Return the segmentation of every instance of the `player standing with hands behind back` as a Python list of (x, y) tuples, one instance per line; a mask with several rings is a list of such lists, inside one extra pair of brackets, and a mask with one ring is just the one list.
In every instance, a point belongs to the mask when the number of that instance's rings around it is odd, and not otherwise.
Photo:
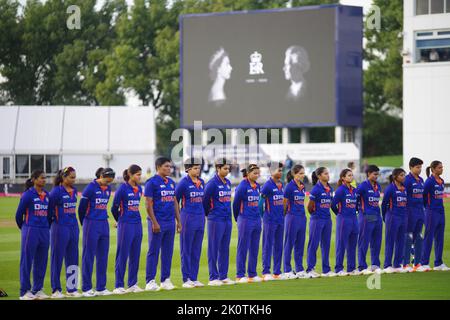
[[(171, 290), (175, 288), (170, 279), (170, 274), (173, 254), (175, 231), (180, 232), (181, 228), (179, 209), (175, 195), (175, 183), (170, 177), (172, 164), (170, 159), (165, 157), (161, 157), (156, 160), (155, 165), (157, 173), (146, 182), (144, 194), (146, 198), (146, 205), (148, 217), (148, 247), (146, 270), (146, 291)], [(161, 250), (161, 287), (158, 286), (155, 280), (159, 255)]]

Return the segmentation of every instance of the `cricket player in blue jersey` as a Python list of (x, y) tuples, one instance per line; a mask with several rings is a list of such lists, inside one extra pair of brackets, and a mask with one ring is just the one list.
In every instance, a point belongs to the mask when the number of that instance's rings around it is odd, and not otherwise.
[[(364, 275), (369, 275), (375, 273), (380, 274), (382, 270), (379, 256), (381, 248), (383, 224), (379, 205), (381, 194), (381, 188), (377, 181), (380, 169), (374, 165), (369, 165), (366, 171), (367, 179), (358, 186), (356, 190), (358, 197), (358, 219), (359, 225), (358, 248), (358, 263), (359, 271)], [(370, 244), (371, 262), (370, 268), (366, 262), (366, 256)]]
[[(180, 220), (179, 207), (175, 195), (175, 182), (169, 177), (171, 173), (172, 163), (170, 159), (165, 157), (161, 157), (155, 160), (156, 174), (146, 182), (144, 193), (146, 201), (148, 228), (148, 243), (149, 247), (147, 255), (146, 270), (146, 291), (171, 290), (176, 289), (170, 279), (171, 268), (173, 253), (175, 232), (181, 232), (182, 229)], [(159, 256), (161, 251), (161, 265), (160, 286), (158, 286), (155, 280)]]
[[(407, 224), (407, 194), (404, 186), (405, 172), (402, 168), (395, 168), (389, 178), (390, 184), (386, 187), (381, 207), (383, 219), (385, 222), (386, 227), (385, 236), (385, 257), (383, 273), (403, 273), (408, 271), (400, 266), (403, 261), (404, 246)], [(394, 261), (392, 264), (392, 257), (394, 254)]]
[[(243, 179), (236, 188), (233, 203), (233, 213), (238, 229), (238, 238), (236, 262), (236, 283), (243, 283), (261, 282), (262, 278), (257, 275), (257, 264), (262, 227), (261, 224), (261, 217), (259, 211), (260, 185), (256, 182), (260, 175), (260, 168), (255, 164), (251, 164), (246, 168), (242, 169)], [(246, 262), (248, 266), (246, 273)]]
[[(415, 271), (420, 266), (423, 241), (422, 232), (425, 216), (423, 196), (424, 186), (424, 181), (420, 176), (422, 170), (423, 160), (416, 158), (411, 158), (409, 162), (410, 173), (406, 175), (404, 184), (407, 194), (407, 231), (405, 239), (405, 248), (403, 262), (403, 267), (409, 272)], [(414, 256), (413, 267), (410, 266), (411, 260), (411, 255), (412, 249), (414, 252)]]
[(209, 281), (208, 285), (212, 286), (231, 285), (236, 283), (228, 277), (229, 257), (229, 249), (231, 238), (232, 224), (231, 217), (232, 213), (231, 206), (231, 183), (226, 177), (230, 171), (230, 166), (225, 159), (220, 159), (215, 162), (216, 175), (206, 183), (203, 202), (204, 210), (207, 217), (208, 241), (208, 253)]
[[(356, 252), (359, 229), (357, 215), (357, 198), (356, 189), (351, 185), (354, 180), (352, 169), (345, 169), (341, 171), (338, 183), (338, 187), (333, 198), (331, 206), (333, 212), (337, 215), (336, 220), (336, 262), (335, 271), (337, 276), (358, 275), (361, 273), (356, 268)], [(347, 253), (347, 272), (345, 272), (343, 264), (345, 253)]]
[(187, 175), (180, 180), (176, 187), (175, 192), (177, 204), (181, 204), (180, 221), (181, 219), (182, 229), (180, 235), (180, 244), (181, 266), (183, 281), (183, 288), (189, 288), (202, 287), (205, 285), (198, 280), (199, 266), (205, 227), (205, 215), (203, 205), (203, 201), (205, 185), (204, 181), (200, 177), (202, 163), (200, 159), (190, 158), (185, 161), (184, 166)]
[[(325, 277), (333, 277), (337, 275), (333, 272), (332, 273), (329, 263), (329, 256), (332, 228), (332, 222), (330, 214), (331, 202), (332, 202), (333, 190), (329, 183), (329, 172), (327, 168), (323, 167), (319, 167), (312, 173), (312, 180), (313, 188), (310, 193), (310, 199), (308, 205), (308, 210), (311, 216), (310, 219), (310, 226), (308, 246), (307, 265), (307, 278), (316, 278), (320, 276)], [(316, 264), (316, 253), (320, 243), (322, 255), (322, 274), (318, 274), (314, 269)]]
[[(138, 275), (141, 247), (143, 234), (142, 227), (142, 221), (139, 209), (142, 192), (140, 184), (142, 173), (142, 168), (134, 164), (123, 172), (124, 183), (121, 184), (115, 193), (111, 210), (114, 219), (118, 222), (117, 227), (117, 245), (115, 267), (115, 285), (114, 294), (137, 293), (145, 291), (138, 286)], [(127, 265), (128, 260), (128, 289), (124, 289), (124, 277)]]
[[(303, 265), (303, 260), (305, 240), (307, 219), (305, 213), (305, 195), (306, 190), (303, 181), (305, 177), (305, 170), (303, 166), (295, 164), (287, 174), (287, 184), (284, 193), (285, 221), (284, 257), (284, 267), (285, 277), (288, 279), (305, 278), (306, 274)], [(295, 273), (291, 266), (291, 260), (292, 250), (294, 250)]]
[[(25, 184), (25, 191), (22, 195), (15, 216), (17, 225), (21, 231), (20, 283), (20, 300), (28, 300), (43, 299), (50, 298), (43, 292), (43, 287), (48, 258), (49, 240), (49, 227), (52, 214), (49, 204), (49, 193), (44, 189), (46, 182), (46, 178), (45, 173), (41, 170), (34, 170)], [(30, 279), (31, 269), (33, 269), (33, 286), (32, 288)]]
[(78, 284), (79, 246), (79, 229), (76, 215), (77, 197), (77, 190), (74, 186), (76, 178), (76, 173), (74, 167), (67, 167), (58, 171), (54, 181), (54, 187), (50, 193), (50, 203), (52, 207), (52, 212), (54, 212), (50, 235), (51, 247), (51, 283), (53, 292), (51, 297), (56, 299), (66, 297), (62, 294), (62, 290), (60, 278), (63, 261), (64, 260), (66, 268), (66, 281), (67, 297), (81, 297), (81, 294), (77, 292)]
[(425, 220), (425, 230), (423, 251), (421, 261), (421, 266), (416, 270), (422, 272), (431, 270), (429, 263), (432, 247), (434, 241), (435, 257), (434, 266), (433, 270), (442, 271), (448, 271), (450, 270), (443, 261), (443, 253), (445, 226), (445, 210), (443, 201), (445, 189), (444, 181), (441, 177), (443, 170), (443, 166), (442, 162), (435, 160), (426, 169), (427, 179), (424, 185)]
[[(84, 297), (92, 297), (98, 295), (102, 296), (113, 294), (106, 288), (107, 276), (107, 268), (109, 249), (109, 241), (110, 239), (107, 207), (111, 194), (111, 184), (115, 177), (115, 172), (110, 168), (98, 170), (99, 178), (95, 179), (87, 185), (82, 194), (78, 210), (79, 218), (81, 224), (83, 228), (82, 275), (82, 293)], [(92, 277), (94, 258), (96, 261), (96, 292), (92, 288)]]

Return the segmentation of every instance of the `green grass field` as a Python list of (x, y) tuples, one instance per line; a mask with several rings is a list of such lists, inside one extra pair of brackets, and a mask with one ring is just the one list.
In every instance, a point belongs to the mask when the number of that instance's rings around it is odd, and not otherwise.
[[(367, 276), (335, 278), (301, 279), (285, 281), (274, 281), (266, 283), (243, 284), (232, 286), (210, 287), (187, 289), (182, 289), (179, 248), (179, 236), (176, 237), (171, 279), (178, 288), (172, 291), (148, 292), (118, 296), (98, 297), (92, 298), (96, 300), (105, 299), (157, 299), (166, 300), (187, 299), (191, 300), (200, 299), (213, 299), (217, 300), (238, 299), (264, 299), (268, 300), (279, 299), (395, 299), (450, 299), (450, 272), (437, 272), (402, 274), (381, 275), (381, 290), (371, 290), (367, 288)], [(20, 233), (14, 221), (15, 210), (18, 203), (18, 198), (0, 198), (0, 285), (9, 295), (8, 299), (18, 299), (19, 283)], [(108, 269), (108, 289), (112, 291), (114, 284), (114, 265), (117, 230), (113, 227), (113, 221), (111, 217), (111, 242)], [(145, 287), (145, 260), (148, 247), (146, 222), (144, 222), (144, 236), (140, 263), (139, 282), (140, 287)], [(199, 280), (206, 284), (208, 280), (208, 272), (206, 251), (207, 250), (206, 232), (200, 266)], [(231, 244), (229, 276), (235, 278), (235, 257), (237, 242), (237, 232), (234, 226)], [(444, 259), (450, 263), (450, 231), (447, 227), (445, 238)], [(48, 267), (44, 288), (47, 294), (51, 293)], [(330, 263), (334, 268), (334, 226), (330, 258)], [(321, 271), (321, 262), (319, 253), (317, 271)], [(261, 273), (261, 252), (260, 250), (258, 268)], [(448, 219), (450, 212), (450, 202), (446, 206)], [(380, 258), (383, 262), (384, 249)], [(63, 289), (66, 281), (62, 279)], [(157, 277), (159, 283), (159, 273)]]
[(401, 155), (395, 155), (391, 156), (382, 156), (365, 158), (362, 160), (367, 160), (368, 164), (375, 164), (380, 167), (401, 167), (403, 164), (403, 156)]

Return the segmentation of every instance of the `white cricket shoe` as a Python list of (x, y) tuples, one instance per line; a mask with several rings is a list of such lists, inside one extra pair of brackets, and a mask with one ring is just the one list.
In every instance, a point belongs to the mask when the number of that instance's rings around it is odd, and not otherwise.
[(284, 274), (280, 274), (276, 275), (275, 274), (272, 276), (274, 280), (287, 280), (286, 276)]
[(118, 288), (116, 288), (113, 290), (113, 294), (122, 295), (127, 293), (127, 290), (126, 290), (122, 287)]
[(352, 270), (354, 271), (348, 272), (349, 277), (350, 276), (357, 276), (361, 275), (361, 272), (357, 269)]
[(183, 283), (182, 287), (185, 288), (195, 288), (195, 286), (194, 282), (188, 279), (187, 281)]
[(107, 289), (100, 291), (96, 291), (96, 295), (101, 296), (108, 296), (113, 294), (113, 292), (112, 292)]
[(321, 276), (322, 277), (336, 277), (336, 273), (335, 273), (331, 271), (328, 271), (330, 272), (324, 274), (323, 272)]
[(36, 298), (37, 299), (41, 300), (51, 298), (41, 290), (37, 292), (34, 295)]
[(405, 272), (409, 273), (414, 271), (413, 267), (412, 267), (409, 265), (405, 265), (404, 267), (403, 265), (403, 270), (405, 270)]
[(159, 291), (161, 289), (157, 284), (155, 280), (152, 280), (150, 281), (146, 284), (145, 291)]
[(427, 272), (431, 271), (431, 267), (428, 265), (423, 265), (419, 266), (416, 270), (418, 272)]
[(319, 278), (321, 275), (315, 271), (314, 270), (310, 270), (312, 271), (308, 272), (306, 278)]
[(245, 277), (237, 278), (236, 279), (236, 283), (239, 284), (243, 284), (250, 283), (250, 279), (252, 278), (248, 278), (244, 276)]
[(193, 281), (195, 287), (204, 287), (205, 285), (201, 282), (197, 280), (195, 281)]
[(336, 276), (341, 277), (348, 276), (349, 274), (343, 270), (339, 271), (336, 275)]
[(450, 270), (449, 266), (448, 268), (443, 262), (441, 265), (437, 266), (434, 267), (433, 270), (438, 271), (448, 271)]
[(290, 272), (284, 273), (285, 278), (288, 280), (297, 279), (297, 274), (292, 271)]
[(90, 290), (82, 293), (83, 298), (84, 297), (94, 297), (98, 294), (93, 290), (92, 289)]
[(66, 297), (73, 298), (78, 298), (82, 297), (82, 293), (81, 295), (78, 291), (74, 291), (72, 292), (66, 292)]
[(232, 285), (236, 284), (236, 282), (228, 278), (221, 280), (224, 285)]
[(56, 291), (51, 295), (51, 299), (60, 299), (65, 298), (65, 297), (64, 293), (63, 295), (61, 291)]
[(270, 274), (264, 274), (262, 279), (264, 280), (262, 281), (273, 281), (274, 279), (272, 275)]
[(208, 282), (208, 286), (222, 286), (223, 284), (223, 282), (221, 280), (217, 279), (215, 280), (211, 280)]
[(367, 268), (361, 271), (362, 276), (363, 275), (370, 275), (374, 273), (374, 271), (373, 271), (369, 268)]
[(163, 282), (161, 284), (161, 289), (166, 290), (171, 290), (175, 289), (175, 286), (174, 286), (169, 278), (168, 278)]
[(128, 294), (129, 293), (140, 293), (145, 291), (136, 284), (130, 287), (126, 290)]
[(263, 281), (263, 279), (261, 277), (257, 276), (253, 277), (249, 277), (248, 279), (248, 283), (258, 283)]
[(405, 268), (401, 267), (397, 268), (393, 268), (395, 269), (395, 273), (406, 273), (408, 272)]
[(383, 273), (390, 274), (391, 274), (396, 272), (396, 269), (392, 267), (388, 267), (383, 269)]
[(301, 271), (296, 273), (296, 277), (299, 279), (303, 279), (306, 278), (307, 274), (305, 271)]
[(30, 291), (27, 291), (25, 294), (20, 297), (20, 300), (33, 300), (37, 299), (35, 295)]

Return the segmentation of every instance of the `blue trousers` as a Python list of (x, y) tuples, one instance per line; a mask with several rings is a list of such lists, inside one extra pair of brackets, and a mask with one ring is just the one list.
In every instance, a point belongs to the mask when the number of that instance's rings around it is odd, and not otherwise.
[(445, 221), (445, 214), (444, 210), (433, 210), (425, 209), (425, 227), (424, 244), (421, 265), (429, 265), (429, 261), (432, 247), (434, 239), (435, 258), (434, 266), (440, 266), (443, 262), (442, 258), (444, 241)]
[(294, 256), (295, 266), (296, 272), (304, 271), (303, 262), (304, 249), (306, 229), (306, 215), (299, 215), (287, 214), (285, 217), (285, 227), (284, 232), (285, 236), (284, 241), (284, 272), (288, 273), (292, 271), (291, 262), (291, 258), (292, 250), (294, 250)]
[(248, 256), (248, 277), (253, 277), (257, 276), (257, 264), (259, 248), (262, 226), (261, 228), (261, 219), (249, 219), (239, 216), (237, 221), (238, 233), (238, 238), (236, 262), (236, 271), (237, 269), (236, 277), (239, 278), (245, 277), (246, 273), (246, 268), (247, 254)]
[(159, 222), (161, 232), (157, 233), (152, 233), (152, 224), (151, 220), (147, 219), (148, 223), (148, 249), (146, 265), (146, 283), (147, 283), (155, 279), (156, 275), (159, 256), (161, 251), (161, 275), (160, 279), (162, 283), (168, 278), (170, 278), (171, 268), (174, 247), (175, 229), (175, 221), (165, 222)]
[(84, 219), (83, 226), (83, 239), (82, 262), (82, 291), (85, 292), (92, 289), (92, 278), (94, 259), (96, 260), (96, 291), (102, 291), (106, 289), (107, 272), (107, 268), (109, 249), (109, 225), (107, 220), (96, 220)]
[(337, 273), (343, 270), (344, 266), (343, 264), (345, 253), (347, 253), (347, 272), (351, 272), (356, 269), (356, 250), (359, 230), (358, 221), (356, 216), (343, 216), (342, 214), (338, 214), (336, 218), (336, 261), (335, 272)]
[(205, 217), (202, 213), (201, 215), (187, 213), (183, 209), (180, 216), (182, 227), (180, 238), (181, 272), (182, 270), (183, 283), (189, 280), (196, 281), (198, 280), (199, 265), (202, 249), (202, 245), (205, 227)]
[[(50, 233), (51, 251), (51, 281), (52, 291), (62, 291), (60, 277), (63, 263), (63, 259), (66, 267), (66, 286), (67, 292), (72, 292), (77, 291), (78, 285), (78, 275), (79, 253), (79, 229), (78, 224), (72, 226), (68, 225), (62, 225), (54, 222), (51, 227)], [(73, 271), (75, 271), (75, 282), (68, 279), (72, 277)], [(70, 269), (75, 268), (75, 270)]]
[[(49, 229), (45, 228), (35, 227), (23, 225), (21, 229), (21, 246), (20, 269), (20, 297), (28, 291), (35, 293), (42, 290), (47, 266), (49, 243)], [(30, 282), (31, 269), (33, 269), (33, 287), (31, 291), (31, 280)]]
[[(390, 267), (399, 268), (403, 260), (404, 246), (405, 237), (407, 225), (407, 216), (402, 216), (392, 213), (392, 211), (387, 211), (385, 220), (386, 224), (385, 237), (385, 255), (384, 268)], [(394, 254), (394, 261), (392, 265), (392, 258)], [(395, 256), (394, 253), (394, 248), (395, 250)]]
[(134, 223), (128, 223), (119, 221), (117, 231), (117, 245), (115, 265), (115, 288), (124, 288), (124, 278), (128, 260), (128, 287), (131, 287), (137, 284), (138, 280), (137, 278), (138, 274), (142, 239), (143, 237), (142, 226), (142, 222)]
[(220, 280), (228, 279), (229, 255), (229, 250), (231, 237), (232, 225), (231, 219), (229, 220), (208, 220), (208, 255), (209, 277), (210, 281), (219, 279)]
[(411, 263), (411, 258), (412, 246), (414, 243), (414, 259), (413, 264), (416, 265), (421, 262), (422, 248), (423, 243), (422, 232), (423, 227), (425, 218), (424, 209), (420, 208), (408, 208), (407, 231), (405, 238), (405, 247), (403, 263), (405, 265)]
[(281, 275), (281, 267), (283, 248), (283, 239), (284, 225), (275, 223), (263, 222), (262, 258), (263, 270), (263, 274), (271, 274), (271, 269), (272, 255), (273, 257), (273, 275)]
[(330, 247), (332, 228), (332, 222), (331, 218), (326, 219), (312, 218), (310, 220), (310, 225), (309, 238), (307, 252), (307, 272), (311, 271), (315, 268), (316, 262), (316, 253), (320, 243), (321, 248), (322, 258), (322, 273), (328, 273), (331, 269), (329, 263), (329, 257)]
[(363, 270), (367, 268), (366, 257), (369, 246), (370, 245), (371, 260), (371, 264), (374, 266), (381, 267), (380, 257), (380, 253), (382, 241), (382, 237), (383, 223), (381, 215), (366, 215), (360, 213), (358, 216), (359, 229), (358, 246), (358, 260), (359, 270)]

